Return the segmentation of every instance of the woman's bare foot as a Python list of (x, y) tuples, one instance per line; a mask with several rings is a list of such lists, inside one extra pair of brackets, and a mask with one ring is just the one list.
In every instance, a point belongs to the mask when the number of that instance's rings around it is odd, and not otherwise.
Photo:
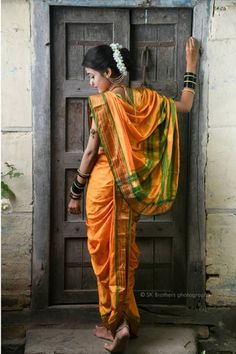
[(99, 338), (108, 340), (113, 341), (114, 339), (114, 338), (109, 330), (108, 330), (103, 326), (96, 326), (94, 331), (94, 335), (98, 337)]
[(125, 348), (128, 342), (130, 335), (129, 327), (128, 324), (122, 324), (118, 329), (116, 332), (116, 334), (112, 344), (110, 344), (110, 345), (106, 343), (104, 346), (105, 349), (112, 353), (116, 353), (124, 351)]

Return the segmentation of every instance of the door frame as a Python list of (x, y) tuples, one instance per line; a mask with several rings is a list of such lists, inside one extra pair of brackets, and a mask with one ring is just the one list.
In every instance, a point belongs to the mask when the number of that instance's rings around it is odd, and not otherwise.
[(150, 0), (115, 0), (108, 6), (105, 0), (59, 0), (31, 0), (32, 57), (32, 70), (31, 74), (32, 86), (33, 151), (33, 196), (34, 200), (33, 219), (33, 244), (32, 267), (32, 301), (31, 306), (33, 310), (42, 309), (47, 309), (49, 305), (50, 226), (50, 185), (51, 181), (50, 160), (51, 153), (50, 142), (50, 128), (51, 107), (50, 92), (50, 6), (66, 6), (116, 8), (141, 8), (145, 9), (166, 7), (173, 8), (189, 7), (193, 9), (193, 16), (192, 35), (200, 40), (201, 52), (201, 59), (198, 72), (199, 84), (194, 106), (190, 116), (190, 129), (189, 136), (190, 140), (189, 163), (189, 191), (188, 195), (187, 260), (187, 279), (186, 306), (193, 309), (205, 307), (205, 225), (206, 221), (205, 200), (205, 169), (206, 165), (208, 98), (208, 68), (206, 56), (206, 49), (209, 20), (213, 5), (213, 0), (208, 1), (196, 0)]

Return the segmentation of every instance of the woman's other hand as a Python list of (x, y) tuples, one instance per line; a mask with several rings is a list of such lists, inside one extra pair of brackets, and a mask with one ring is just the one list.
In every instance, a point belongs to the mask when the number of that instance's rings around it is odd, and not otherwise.
[(191, 37), (187, 40), (186, 45), (186, 71), (195, 73), (199, 57), (199, 47), (198, 42), (195, 38)]
[(68, 209), (69, 213), (74, 214), (80, 214), (81, 212), (80, 204), (80, 200), (70, 199), (70, 201), (68, 205)]

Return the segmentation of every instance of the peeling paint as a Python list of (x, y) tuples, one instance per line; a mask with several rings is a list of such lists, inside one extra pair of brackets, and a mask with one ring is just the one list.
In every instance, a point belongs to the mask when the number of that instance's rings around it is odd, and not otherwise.
[(222, 7), (217, 6), (215, 9), (215, 10), (220, 11), (225, 11), (228, 9), (224, 6), (220, 6)]

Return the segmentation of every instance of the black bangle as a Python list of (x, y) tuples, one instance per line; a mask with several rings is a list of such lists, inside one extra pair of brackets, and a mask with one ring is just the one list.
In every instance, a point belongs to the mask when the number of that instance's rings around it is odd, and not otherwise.
[(84, 192), (84, 187), (85, 186), (81, 187), (76, 186), (75, 182), (74, 181), (71, 187), (71, 191), (75, 194), (78, 194), (76, 195), (82, 194), (83, 190)]
[(195, 89), (196, 87), (196, 83), (192, 81), (188, 80), (184, 81), (184, 88), (187, 87), (188, 88)]
[(191, 77), (197, 78), (197, 75), (195, 73), (189, 72), (185, 72), (184, 76), (193, 76)]
[(184, 75), (184, 88), (190, 88), (195, 90), (196, 89), (196, 85), (197, 77), (195, 73), (190, 72), (186, 72)]
[(70, 198), (76, 200), (80, 200), (82, 195), (76, 196), (78, 195), (76, 195), (71, 192), (70, 194)]
[(80, 188), (84, 188), (86, 184), (86, 180), (84, 183), (79, 182), (77, 179), (77, 174), (74, 179), (74, 184), (75, 182), (76, 186)]
[(71, 186), (70, 191), (70, 193), (74, 195), (74, 196), (79, 198), (80, 197), (81, 197), (83, 191), (82, 190), (80, 191), (75, 191), (73, 188), (73, 186)]

